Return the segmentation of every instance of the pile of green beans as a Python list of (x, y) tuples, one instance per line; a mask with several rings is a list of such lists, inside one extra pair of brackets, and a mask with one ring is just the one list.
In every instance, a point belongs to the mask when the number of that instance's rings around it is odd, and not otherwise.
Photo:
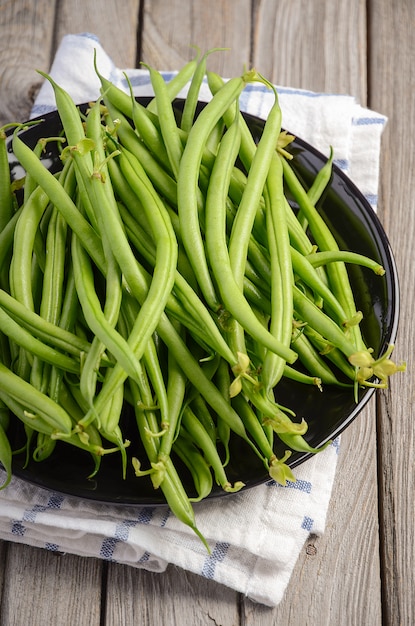
[[(157, 70), (148, 67), (155, 96), (147, 107), (97, 73), (102, 85), (101, 98), (82, 113), (68, 94), (46, 74), (53, 88), (63, 128), (63, 137), (50, 139), (60, 144), (62, 170), (52, 175), (39, 158), (45, 144), (41, 141), (33, 151), (24, 143), (23, 126), (16, 125), (12, 139), (13, 152), (25, 171), (22, 202), (18, 206), (7, 160), (5, 127), (0, 134), (0, 460), (11, 480), (12, 452), (6, 433), (11, 418), (23, 421), (29, 452), (39, 461), (50, 456), (58, 440), (90, 452), (97, 474), (102, 455), (120, 453), (124, 476), (129, 463), (138, 477), (149, 474), (155, 488), (161, 490), (173, 513), (200, 536), (191, 503), (209, 496), (214, 481), (228, 493), (243, 488), (242, 481), (231, 482), (227, 475), (231, 438), (240, 437), (250, 446), (271, 477), (282, 484), (294, 478), (287, 461), (292, 451), (318, 452), (305, 441), (307, 425), (278, 403), (278, 384), (283, 376), (310, 385), (337, 385), (356, 389), (360, 385), (386, 386), (388, 375), (399, 369), (386, 354), (376, 358), (364, 344), (345, 263), (360, 263), (381, 275), (385, 270), (366, 257), (341, 250), (314, 206), (331, 180), (332, 154), (309, 190), (304, 189), (290, 164), (289, 144), (292, 138), (283, 133), (277, 93), (259, 141), (255, 142), (239, 108), (239, 98), (248, 83), (259, 81), (275, 89), (253, 69), (226, 82), (206, 68), (207, 54), (186, 64), (168, 84)], [(132, 407), (146, 456), (140, 460), (122, 431), (125, 405)], [(174, 460), (179, 459), (192, 476), (196, 497), (187, 495)], [(206, 75), (213, 96), (196, 114), (201, 84)], [(172, 103), (187, 82), (191, 82), (181, 117)], [(279, 459), (274, 452), (274, 436), (284, 442), (287, 452)], [(287, 202), (286, 187), (299, 206), (296, 213)]]

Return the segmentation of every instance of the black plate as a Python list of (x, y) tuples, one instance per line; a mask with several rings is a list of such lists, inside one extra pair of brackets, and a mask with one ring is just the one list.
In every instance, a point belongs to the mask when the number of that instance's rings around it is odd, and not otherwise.
[[(389, 343), (393, 343), (397, 332), (399, 308), (398, 280), (394, 259), (385, 233), (376, 215), (360, 191), (335, 165), (332, 180), (318, 207), (336, 237), (341, 248), (365, 254), (378, 261), (387, 270), (382, 279), (363, 267), (350, 266), (349, 270), (358, 308), (365, 314), (361, 326), (366, 343), (374, 348), (376, 353), (381, 353)], [(130, 467), (125, 482), (120, 478), (120, 460), (114, 454), (104, 458), (98, 475), (93, 479), (86, 478), (92, 469), (92, 462), (89, 454), (58, 443), (56, 449), (48, 460), (38, 463), (31, 460), (25, 468), (23, 455), (14, 457), (13, 470), (15, 475), (37, 485), (63, 493), (104, 502), (140, 505), (154, 505), (164, 503), (163, 495), (153, 490), (150, 480), (144, 478), (136, 479)], [(278, 386), (278, 402), (294, 410), (299, 418), (304, 417), (310, 426), (305, 437), (312, 446), (318, 446), (337, 436), (353, 421), (375, 392), (373, 388), (361, 389), (357, 405), (351, 391), (326, 386), (323, 392), (284, 379)], [(232, 459), (227, 471), (230, 480), (242, 480), (249, 487), (262, 483), (269, 478), (257, 458), (244, 442), (233, 441)], [(291, 163), (306, 186), (310, 185), (315, 175), (326, 161), (325, 157), (301, 139), (295, 139), (289, 150), (296, 156)], [(27, 129), (21, 136), (32, 148), (40, 137), (59, 135), (61, 128), (60, 120), (56, 111), (42, 116), (43, 122)], [(52, 172), (60, 169), (60, 162), (52, 142), (41, 159)], [(247, 121), (255, 138), (261, 136), (263, 120), (246, 115)], [(133, 418), (125, 414), (125, 436), (133, 439), (132, 446), (137, 445)], [(13, 178), (20, 178), (24, 173), (10, 149), (10, 165)], [(311, 455), (302, 453), (293, 453), (289, 463), (293, 467), (305, 461)], [(21, 434), (16, 426), (11, 435), (14, 443), (18, 444)], [(183, 468), (183, 481), (191, 494), (192, 484)], [(224, 494), (217, 486), (212, 492), (212, 497)], [(282, 456), (285, 447), (276, 445), (276, 454)], [(177, 101), (177, 108), (181, 108), (183, 102)], [(144, 105), (149, 99), (139, 98)]]

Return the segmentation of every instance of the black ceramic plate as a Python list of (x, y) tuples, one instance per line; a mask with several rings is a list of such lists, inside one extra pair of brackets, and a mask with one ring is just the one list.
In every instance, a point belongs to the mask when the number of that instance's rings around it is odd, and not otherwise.
[[(375, 276), (370, 270), (350, 265), (349, 272), (358, 307), (364, 315), (361, 326), (366, 343), (374, 348), (376, 353), (382, 352), (389, 343), (393, 343), (397, 332), (399, 295), (397, 274), (393, 257), (386, 235), (376, 215), (356, 186), (335, 166), (331, 183), (318, 207), (336, 237), (341, 248), (365, 254), (378, 261), (387, 270), (384, 277)], [(32, 460), (24, 467), (24, 455), (15, 457), (13, 466), (14, 474), (37, 485), (71, 495), (103, 502), (142, 505), (153, 505), (163, 503), (162, 495), (154, 491), (149, 480), (144, 478), (136, 479), (130, 467), (126, 480), (121, 480), (119, 455), (104, 457), (100, 471), (94, 479), (87, 478), (92, 469), (91, 455), (58, 443), (55, 451), (48, 460), (37, 463)], [(304, 417), (310, 426), (305, 438), (313, 446), (318, 446), (339, 435), (354, 419), (368, 402), (374, 392), (373, 387), (361, 390), (357, 404), (351, 391), (326, 386), (323, 393), (314, 388), (283, 380), (278, 387), (278, 402), (294, 410), (299, 419)], [(227, 469), (229, 480), (243, 480), (248, 487), (264, 482), (269, 478), (261, 464), (246, 444), (238, 440), (233, 442), (231, 461)], [(289, 149), (296, 156), (291, 163), (306, 186), (310, 185), (315, 175), (325, 162), (325, 157), (302, 140), (296, 139)], [(57, 112), (43, 116), (43, 122), (27, 129), (22, 135), (26, 143), (33, 147), (39, 137), (58, 135), (62, 127)], [(54, 172), (61, 165), (52, 142), (43, 157), (46, 166)], [(260, 137), (264, 121), (249, 116), (245, 116), (255, 138)], [(125, 415), (125, 435), (133, 440), (132, 446), (138, 445), (132, 418)], [(10, 165), (13, 178), (18, 178), (24, 174), (10, 151)], [(305, 461), (309, 454), (294, 453), (289, 461), (292, 467)], [(192, 493), (191, 481), (183, 469), (183, 482)], [(16, 445), (21, 434), (17, 427), (10, 433)], [(212, 497), (224, 494), (219, 487), (212, 491)], [(276, 446), (276, 454), (283, 454), (285, 448)], [(178, 110), (183, 103), (177, 102)]]

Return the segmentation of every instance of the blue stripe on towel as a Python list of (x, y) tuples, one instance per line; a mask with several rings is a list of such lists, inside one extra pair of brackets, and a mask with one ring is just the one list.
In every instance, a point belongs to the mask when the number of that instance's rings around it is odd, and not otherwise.
[(99, 556), (106, 560), (113, 560), (113, 554), (118, 543), (124, 543), (128, 541), (130, 533), (130, 529), (140, 524), (148, 525), (152, 519), (155, 509), (146, 507), (141, 510), (137, 518), (124, 520), (116, 524), (114, 534), (112, 537), (106, 537), (102, 542)]
[(226, 542), (217, 542), (212, 552), (205, 560), (202, 568), (201, 575), (206, 578), (213, 579), (215, 574), (216, 565), (224, 560), (228, 551), (230, 544)]

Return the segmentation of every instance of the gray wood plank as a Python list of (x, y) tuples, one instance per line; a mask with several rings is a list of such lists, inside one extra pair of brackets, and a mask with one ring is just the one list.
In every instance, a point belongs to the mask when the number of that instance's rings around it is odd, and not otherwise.
[(86, 559), (70, 555), (59, 555), (42, 549), (29, 547), (21, 544), (8, 544), (7, 569), (4, 582), (2, 600), (0, 606), (0, 623), (4, 626), (20, 626), (24, 624), (76, 624), (92, 626), (99, 626), (101, 606), (101, 583), (103, 563), (94, 559)]
[(0, 568), (0, 605), (1, 607), (3, 593), (4, 583), (6, 572), (6, 568), (7, 550), (8, 544), (0, 539), (0, 562), (2, 565)]
[(415, 239), (415, 203), (413, 191), (415, 117), (413, 60), (415, 51), (415, 4), (410, 0), (402, 0), (392, 5), (386, 0), (371, 1), (370, 43), (370, 105), (388, 116), (389, 120), (385, 131), (380, 190), (380, 205), (381, 215), (394, 252), (400, 278), (401, 290), (400, 328), (394, 358), (407, 361), (408, 373), (391, 380), (390, 389), (381, 394), (379, 402), (379, 439), (380, 489), (382, 505), (382, 551), (385, 601), (383, 622), (388, 626), (394, 624), (411, 624), (415, 622), (415, 610), (413, 588), (413, 573), (415, 569), (415, 476), (413, 470), (413, 461), (415, 452), (413, 410), (415, 393), (414, 382), (415, 327), (414, 322), (415, 292), (413, 243)]
[(1, 57), (0, 74), (0, 126), (10, 121), (24, 121), (28, 118), (33, 101), (42, 81), (35, 70), (40, 69), (44, 71), (48, 71), (51, 58), (51, 50), (53, 38), (54, 12), (55, 4), (45, 0), (40, 0), (34, 3), (27, 0), (16, 0), (12, 2), (0, 2), (0, 30), (1, 36), (0, 53)]
[(209, 59), (209, 69), (230, 77), (243, 71), (244, 64), (249, 65), (250, 57), (251, 4), (250, 0), (238, 0), (238, 2), (229, 2), (225, 0), (211, 0), (207, 3), (203, 0), (171, 0), (167, 3), (162, 0), (153, 0), (144, 4), (144, 30), (142, 40), (142, 60), (160, 69), (175, 70), (179, 68), (187, 61), (194, 57), (195, 52), (193, 46), (198, 46), (203, 52), (216, 47), (225, 47), (229, 50), (212, 54)]
[(181, 626), (185, 624), (197, 624), (201, 626), (216, 624), (223, 626), (235, 626), (239, 624), (238, 605), (238, 594), (216, 583), (170, 565), (164, 573), (155, 574), (125, 566), (111, 564), (109, 568), (107, 590), (106, 623), (110, 626), (120, 624), (126, 625), (139, 624), (143, 626), (155, 626), (167, 624), (171, 626)]
[(117, 66), (123, 68), (135, 67), (136, 63), (138, 22), (140, 9), (140, 0), (124, 0), (120, 2), (109, 1), (105, 2), (98, 2), (94, 0), (59, 0), (54, 39), (56, 47), (65, 34), (76, 34), (84, 32), (91, 32), (99, 38), (102, 44)]
[(254, 3), (255, 9), (253, 47), (253, 63), (257, 69), (277, 84), (314, 90), (353, 94), (359, 98), (361, 103), (365, 105), (366, 91), (366, 16), (364, 0), (351, 0), (346, 3), (339, 0), (319, 0), (311, 2), (307, 0), (294, 0), (290, 2), (276, 2), (272, 0), (258, 0)]

